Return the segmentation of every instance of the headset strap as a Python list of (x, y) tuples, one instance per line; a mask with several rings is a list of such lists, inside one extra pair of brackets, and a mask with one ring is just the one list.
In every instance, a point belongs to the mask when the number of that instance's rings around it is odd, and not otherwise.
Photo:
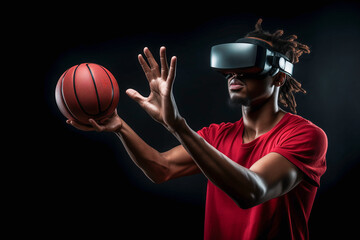
[[(248, 43), (260, 46), (265, 48), (268, 49), (274, 53), (274, 55), (272, 58), (272, 66), (279, 69), (280, 71), (285, 73), (291, 76), (293, 71), (293, 65), (290, 61), (288, 57), (274, 50), (274, 48), (269, 44), (264, 41), (252, 38), (241, 38), (237, 40), (236, 39), (235, 43)], [(275, 71), (274, 74), (275, 74), (279, 71)]]

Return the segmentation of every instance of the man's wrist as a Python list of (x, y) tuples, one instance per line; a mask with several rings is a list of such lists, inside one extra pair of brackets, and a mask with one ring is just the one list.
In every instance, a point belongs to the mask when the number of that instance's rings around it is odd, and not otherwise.
[(112, 132), (119, 136), (120, 134), (121, 136), (121, 131), (122, 127), (121, 126), (119, 127)]
[(116, 125), (112, 131), (114, 133), (117, 135), (120, 135), (122, 130), (124, 126), (124, 122), (119, 116), (119, 120), (120, 122), (121, 123), (117, 124)]
[(187, 124), (185, 119), (182, 117), (179, 118), (175, 121), (174, 122), (171, 127), (168, 127), (168, 129), (172, 134), (176, 135), (186, 129)]

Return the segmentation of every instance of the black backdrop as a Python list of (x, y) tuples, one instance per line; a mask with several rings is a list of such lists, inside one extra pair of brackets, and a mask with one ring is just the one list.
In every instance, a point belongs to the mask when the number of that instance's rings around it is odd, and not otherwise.
[(199, 239), (203, 237), (204, 208), (206, 189), (206, 178), (200, 175), (182, 178), (158, 185), (152, 184), (131, 161), (117, 137), (110, 133), (81, 132), (67, 125), (64, 118), (57, 109), (54, 97), (54, 91), (57, 80), (68, 67), (84, 62), (93, 62), (104, 66), (112, 72), (119, 83), (120, 91), (119, 113), (145, 141), (160, 151), (164, 151), (178, 144), (177, 140), (151, 118), (134, 102), (126, 96), (125, 90), (130, 87), (146, 95), (148, 91), (147, 82), (137, 61), (137, 56), (146, 45), (158, 57), (159, 46), (167, 46), (169, 59), (172, 55), (178, 56), (178, 66), (174, 89), (174, 94), (180, 111), (194, 131), (212, 123), (235, 121), (241, 117), (241, 112), (227, 105), (227, 90), (222, 78), (209, 68), (209, 50), (212, 45), (233, 41), (252, 30), (258, 18), (263, 18), (263, 28), (272, 32), (278, 29), (284, 29), (286, 35), (297, 34), (300, 42), (310, 45), (312, 53), (301, 57), (293, 72), (309, 93), (296, 95), (298, 114), (310, 120), (319, 126), (327, 133), (329, 144), (327, 159), (328, 169), (322, 179), (310, 219), (309, 226), (311, 239), (324, 239), (356, 233), (358, 211), (357, 202), (357, 176), (360, 158), (358, 90), (360, 86), (358, 79), (360, 28), (360, 7), (356, 2), (333, 1), (324, 5), (301, 2), (278, 4), (238, 4), (200, 5), (196, 7), (184, 2), (150, 3), (146, 4), (105, 2), (79, 4), (59, 2), (40, 10), (40, 6), (31, 6), (38, 9), (25, 17), (17, 33), (20, 52), (15, 57), (26, 65), (20, 72), (25, 75), (18, 80), (25, 92), (17, 108), (22, 121), (16, 127), (16, 147), (11, 154), (15, 169), (10, 179), (13, 184), (10, 223), (16, 227), (12, 233), (49, 238), (57, 236), (96, 237), (103, 239), (110, 235), (114, 238)]

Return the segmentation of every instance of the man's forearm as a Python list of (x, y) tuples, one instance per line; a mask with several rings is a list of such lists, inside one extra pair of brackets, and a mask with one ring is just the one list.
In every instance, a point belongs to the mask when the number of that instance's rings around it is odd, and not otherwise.
[(145, 174), (151, 180), (156, 183), (158, 182), (162, 182), (164, 177), (166, 177), (168, 169), (167, 163), (159, 152), (150, 146), (145, 142), (134, 132), (132, 128), (123, 121), (122, 127), (115, 133), (119, 138), (122, 142), (126, 150), (133, 161)]
[(263, 190), (262, 182), (255, 173), (246, 168), (245, 168), (231, 160), (225, 155), (213, 147), (187, 125), (186, 121), (182, 119), (173, 132), (175, 136), (192, 157), (195, 162), (207, 178), (226, 193), (240, 206), (245, 208), (252, 204), (257, 194), (261, 194)]

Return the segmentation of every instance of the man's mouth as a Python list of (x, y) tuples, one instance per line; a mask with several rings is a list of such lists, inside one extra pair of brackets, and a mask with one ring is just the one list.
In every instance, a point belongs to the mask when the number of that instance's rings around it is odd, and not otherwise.
[(232, 90), (238, 90), (244, 87), (245, 85), (242, 81), (238, 79), (235, 76), (229, 79), (229, 89)]

